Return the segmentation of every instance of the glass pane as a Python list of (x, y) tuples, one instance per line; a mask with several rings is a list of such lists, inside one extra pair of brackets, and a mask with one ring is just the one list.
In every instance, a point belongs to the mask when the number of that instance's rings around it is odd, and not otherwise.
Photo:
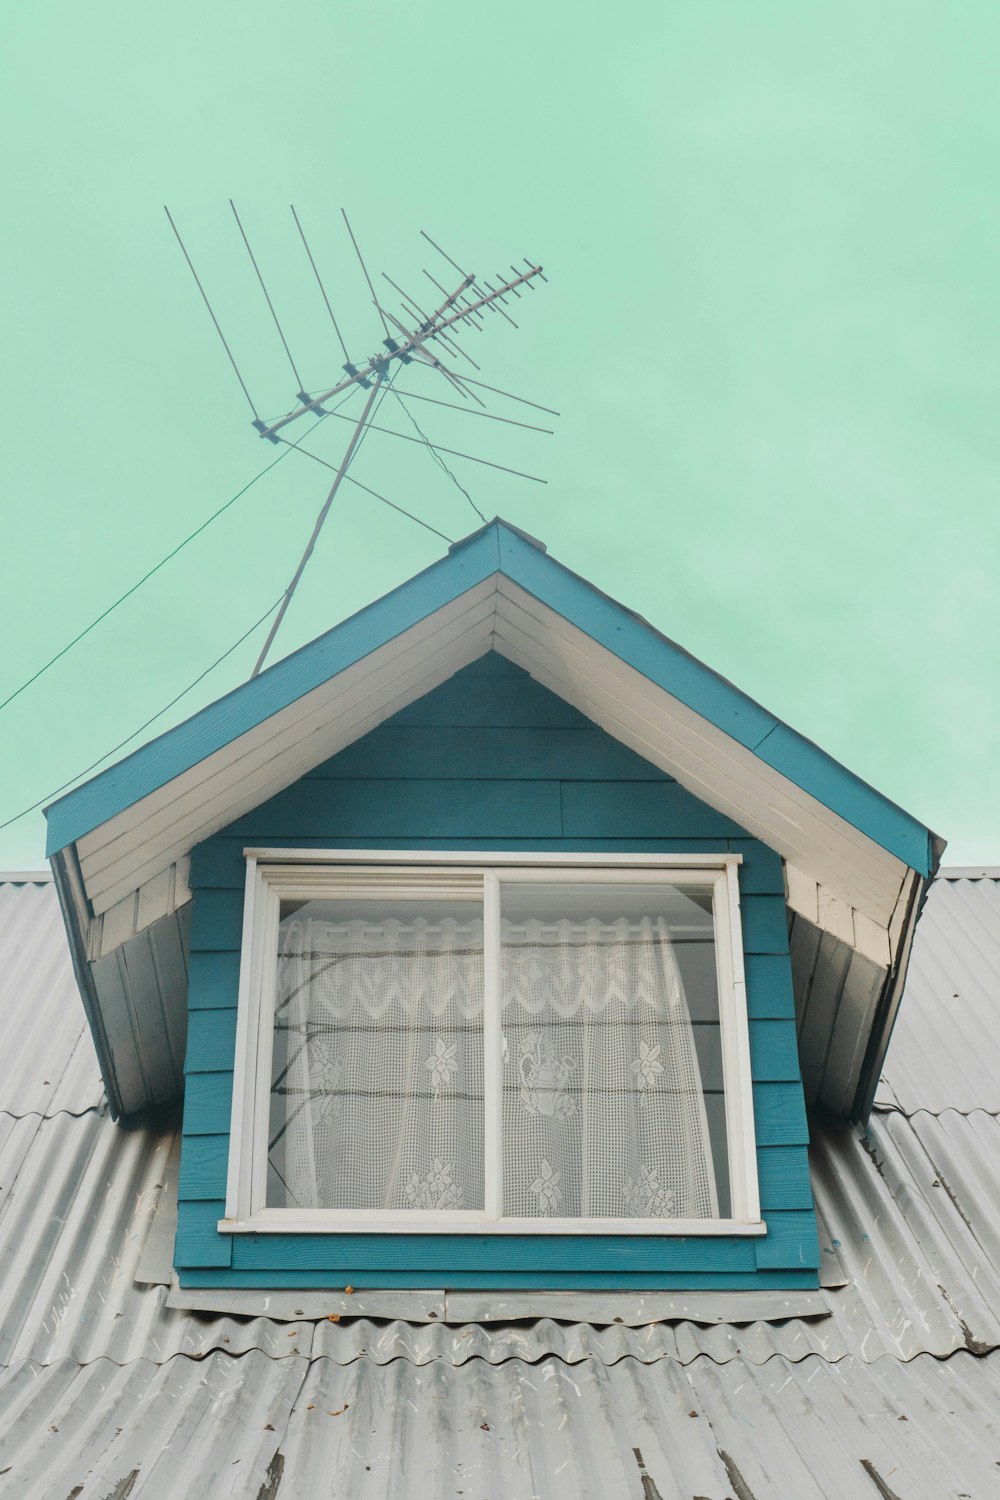
[(504, 1214), (529, 1217), (708, 1218), (728, 1213), (728, 1184), (711, 886), (599, 882), (502, 884), (502, 987), (504, 1054)]
[(441, 901), (429, 893), (425, 899), (282, 901), (279, 932), (268, 1149), (267, 1205), (275, 1207), (429, 1211), (483, 1208), (483, 970), (482, 907), (477, 902)]

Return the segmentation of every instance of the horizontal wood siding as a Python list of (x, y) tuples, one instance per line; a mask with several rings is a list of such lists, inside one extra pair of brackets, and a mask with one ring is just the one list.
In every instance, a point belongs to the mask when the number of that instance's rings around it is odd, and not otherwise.
[[(176, 1263), (185, 1285), (357, 1286), (740, 1288), (815, 1285), (818, 1251), (806, 1152), (808, 1134), (800, 1081), (780, 858), (500, 657), (488, 655), (193, 851), (190, 878), (193, 897), (184, 1125)], [(538, 1236), (345, 1234), (331, 1235), (219, 1235), (227, 1172), (245, 865), (246, 845), (481, 850), (572, 853), (741, 853), (740, 879), (761, 1198), (769, 1233), (763, 1237)]]

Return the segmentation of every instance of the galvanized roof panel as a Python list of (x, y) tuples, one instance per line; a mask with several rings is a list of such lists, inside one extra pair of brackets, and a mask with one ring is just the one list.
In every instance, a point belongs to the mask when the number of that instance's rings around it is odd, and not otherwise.
[[(239, 1360), (217, 1353), (202, 1361), (176, 1359), (160, 1364), (138, 1359), (122, 1367), (105, 1358), (82, 1367), (70, 1358), (44, 1368), (27, 1361), (0, 1373), (0, 1409), (5, 1415), (0, 1437), (0, 1493), (18, 1500), (155, 1500), (159, 1497), (190, 1500), (259, 1500), (309, 1363), (304, 1359), (275, 1361), (254, 1350)], [(289, 1484), (282, 1500), (291, 1500), (296, 1490)]]
[[(863, 1143), (851, 1129), (833, 1126), (816, 1132), (812, 1156), (813, 1187), (825, 1231), (820, 1237), (821, 1255), (841, 1267), (847, 1284), (827, 1293), (841, 1339), (851, 1352), (869, 1361), (890, 1353), (906, 1361), (925, 1351), (943, 1357), (963, 1347), (1000, 1348), (1000, 1263), (989, 1240), (980, 1239), (963, 1208), (942, 1186), (939, 1167), (918, 1124), (899, 1114), (874, 1117)], [(1000, 1188), (1000, 1156), (993, 1158), (989, 1200), (995, 1205)], [(972, 1126), (963, 1116), (953, 1116), (966, 1149), (971, 1147)]]
[[(921, 1500), (996, 1493), (1000, 1431), (1000, 1119), (986, 1108), (920, 1108), (921, 1081), (905, 1052), (892, 1077), (895, 1107), (875, 1117), (864, 1140), (843, 1124), (814, 1125), (813, 1172), (827, 1272), (829, 1317), (707, 1326), (683, 1318), (635, 1328), (545, 1319), (491, 1326), (344, 1318), (340, 1323), (193, 1313), (167, 1305), (168, 1288), (134, 1280), (169, 1164), (171, 1131), (122, 1130), (97, 1108), (50, 1114), (56, 1091), (19, 1116), (0, 1113), (0, 1362), (0, 1478), (19, 1500), (202, 1497), (420, 1496), (453, 1491), (498, 1496), (681, 1496), (867, 1500), (877, 1493)], [(961, 1096), (948, 1059), (933, 1074), (962, 1098), (984, 1097), (996, 1046), (989, 1017), (990, 969), (1000, 977), (996, 881), (936, 882), (930, 907), (940, 927), (928, 944), (941, 966), (934, 988), (916, 953), (910, 983), (928, 983), (925, 1007), (964, 965), (956, 993), (974, 993), (978, 1029), (969, 1038), (975, 1088)], [(56, 1051), (78, 1003), (70, 987), (48, 987), (50, 1040)], [(64, 943), (38, 903), (18, 911), (32, 944)], [(0, 1053), (0, 1106), (21, 1096), (20, 1059)], [(70, 1048), (58, 1085), (74, 1065)]]
[(883, 1082), (876, 1096), (876, 1106), (940, 1113), (946, 1109), (1000, 1111), (1000, 880), (993, 876), (969, 879), (965, 873), (944, 871), (930, 886), (926, 904), (916, 930), (903, 1001), (889, 1047)]
[(700, 1360), (686, 1367), (663, 1361), (650, 1369), (628, 1358), (610, 1367), (594, 1359), (571, 1367), (552, 1356), (535, 1365), (513, 1358), (500, 1366), (356, 1362), (345, 1367), (327, 1359), (273, 1361), (256, 1352), (237, 1360), (216, 1352), (202, 1361), (136, 1362), (124, 1370), (104, 1360), (81, 1369), (68, 1360), (44, 1369), (27, 1363), (0, 1374), (0, 1403), (7, 1415), (0, 1452), (7, 1493), (23, 1500), (122, 1500), (229, 1500), (360, 1500), (423, 1500), (430, 1494), (529, 1500), (644, 1495), (650, 1500), (768, 1500), (778, 1496), (806, 1500), (871, 1500), (878, 1494), (924, 1500), (996, 1494), (1000, 1428), (1000, 1357), (978, 1360), (962, 1352), (946, 1363), (924, 1356), (906, 1365), (886, 1358), (868, 1366), (850, 1357), (832, 1365), (815, 1357), (796, 1367), (779, 1357), (758, 1366)]
[(266, 1319), (203, 1318), (166, 1307), (167, 1287), (138, 1283), (134, 1280), (169, 1158), (172, 1133), (119, 1130), (107, 1115), (92, 1111), (79, 1118), (65, 1114), (46, 1121), (30, 1115), (17, 1122), (0, 1115), (0, 1365), (30, 1359), (47, 1365), (70, 1357), (82, 1365), (104, 1356), (121, 1363), (141, 1358), (162, 1362), (181, 1352), (197, 1358), (213, 1347), (239, 1353), (256, 1348), (276, 1357), (286, 1357), (298, 1337), (308, 1349), (312, 1325), (278, 1324)]
[(3, 1021), (3, 1070), (0, 1108), (13, 1115), (79, 1113), (99, 1105), (103, 1092), (95, 1051), (76, 987), (57, 900), (49, 876), (22, 875), (17, 881), (0, 884), (0, 1011)]

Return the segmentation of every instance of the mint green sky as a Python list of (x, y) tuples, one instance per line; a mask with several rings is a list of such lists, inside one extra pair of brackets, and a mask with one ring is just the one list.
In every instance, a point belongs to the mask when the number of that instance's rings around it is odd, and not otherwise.
[[(423, 227), (486, 276), (526, 255), (542, 259), (551, 278), (512, 331), (498, 321), (464, 341), (488, 380), (561, 410), (553, 438), (413, 405), (433, 439), (546, 477), (544, 487), (454, 460), (475, 504), (540, 536), (557, 558), (628, 604), (949, 839), (949, 862), (1000, 861), (1000, 757), (997, 740), (1000, 393), (999, 11), (994, 3), (650, 3), (471, 6), (437, 0), (374, 3), (75, 5), (41, 0), (7, 16), (0, 92), (3, 203), (4, 637), (0, 699), (269, 461), (161, 211), (170, 204), (263, 412), (285, 410), (295, 387), (228, 212), (233, 195), (264, 268), (307, 386), (335, 380), (342, 359), (287, 211), (296, 203), (353, 353), (369, 355), (381, 332), (338, 220), (346, 205), (371, 264), (415, 290), (442, 269), (417, 233)], [(326, 491), (323, 469), (294, 452), (139, 593), (0, 716), (0, 821), (59, 786), (150, 717), (234, 642), (284, 589)], [(281, 656), (435, 560), (443, 542), (345, 486), (277, 643)], [(478, 525), (469, 504), (420, 447), (370, 435), (352, 472), (455, 538)], [(258, 634), (155, 726), (165, 728), (244, 679), (257, 653)], [(38, 812), (0, 833), (0, 867), (40, 865), (44, 822)], [(329, 422), (310, 446), (335, 461), (348, 430)], [(400, 388), (442, 396), (430, 374), (409, 371)], [(407, 420), (390, 395), (381, 415), (402, 431)]]

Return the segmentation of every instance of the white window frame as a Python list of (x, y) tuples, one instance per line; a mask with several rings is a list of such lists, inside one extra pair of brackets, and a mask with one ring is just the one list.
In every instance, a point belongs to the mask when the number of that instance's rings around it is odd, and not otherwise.
[[(230, 1233), (407, 1233), (572, 1234), (690, 1236), (759, 1235), (767, 1232), (760, 1213), (738, 872), (742, 855), (614, 855), (246, 848), (247, 861), (226, 1209), (218, 1231)], [(580, 879), (633, 882), (637, 879), (712, 886), (731, 1210), (727, 1219), (521, 1218), (501, 1216), (502, 1164), (501, 1114), (502, 1060), (498, 962), (501, 883)], [(484, 1081), (485, 1197), (483, 1210), (393, 1211), (282, 1208), (266, 1207), (267, 1138), (280, 898), (307, 899), (324, 895), (323, 869), (351, 870), (360, 877), (411, 873), (416, 877), (445, 866), (458, 877), (481, 877), (484, 918)]]

